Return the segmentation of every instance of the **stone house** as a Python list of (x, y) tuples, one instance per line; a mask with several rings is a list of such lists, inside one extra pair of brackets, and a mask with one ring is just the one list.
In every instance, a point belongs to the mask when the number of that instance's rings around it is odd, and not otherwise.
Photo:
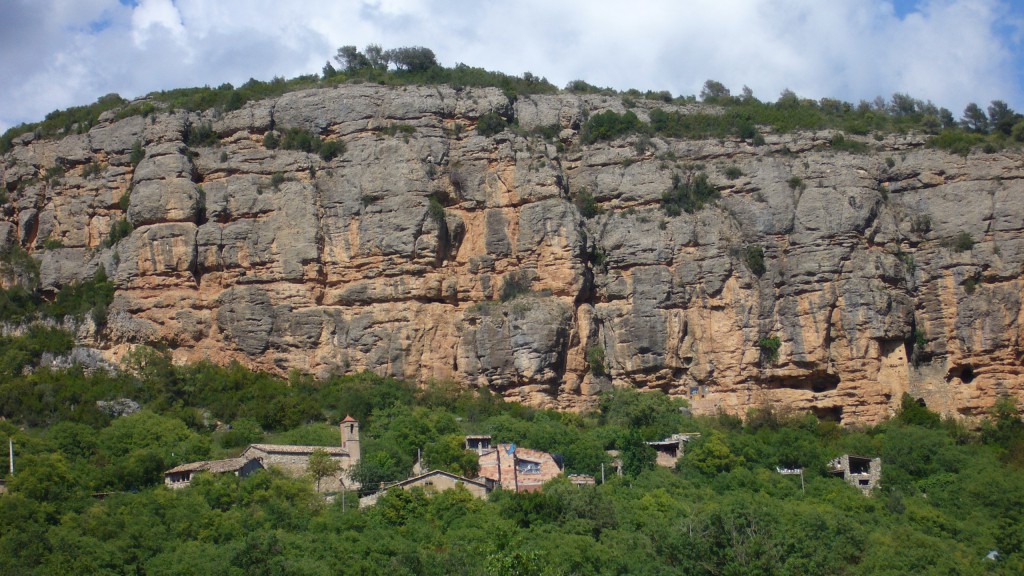
[(231, 474), (244, 478), (265, 467), (256, 459), (243, 457), (229, 459), (209, 461), (202, 461), (184, 464), (171, 469), (164, 473), (165, 485), (170, 488), (177, 489), (189, 486), (195, 473), (206, 472), (213, 474)]
[(349, 471), (360, 461), (359, 423), (349, 415), (340, 424), (341, 447), (262, 444), (252, 444), (243, 452), (242, 457), (259, 460), (265, 468), (275, 467), (290, 477), (302, 477), (308, 473), (309, 457), (314, 451), (321, 450), (327, 453), (330, 458), (340, 464), (337, 474), (321, 479), (320, 488), (322, 492), (334, 492), (359, 488), (357, 484), (347, 479)]
[(517, 447), (513, 444), (498, 444), (495, 448), (483, 451), (478, 460), (480, 477), (491, 483), (504, 489), (520, 492), (527, 492), (540, 490), (544, 482), (563, 474), (562, 468), (551, 454), (537, 450)]
[(406, 480), (388, 485), (377, 492), (360, 498), (358, 506), (363, 507), (374, 505), (381, 496), (391, 489), (396, 488), (407, 490), (419, 487), (428, 493), (436, 493), (452, 489), (461, 486), (468, 490), (476, 498), (484, 498), (491, 490), (487, 483), (438, 470), (434, 470), (410, 478)]
[(685, 444), (695, 438), (699, 437), (700, 433), (683, 433), (679, 434), (674, 434), (663, 440), (647, 442), (647, 444), (656, 450), (656, 464), (663, 467), (674, 468), (679, 459), (682, 458), (685, 452)]
[(858, 488), (865, 494), (869, 494), (877, 485), (881, 476), (881, 459), (850, 455), (842, 455), (829, 462), (827, 467), (830, 474), (841, 477), (848, 483)]
[(466, 435), (464, 446), (466, 450), (474, 451), (479, 455), (486, 451), (491, 449), (491, 436), (487, 435)]

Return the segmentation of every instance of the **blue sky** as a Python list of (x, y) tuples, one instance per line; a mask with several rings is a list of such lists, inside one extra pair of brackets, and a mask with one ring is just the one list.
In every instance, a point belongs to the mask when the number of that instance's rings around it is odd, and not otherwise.
[(1024, 112), (1024, 0), (561, 0), (183, 0), (0, 0), (0, 19), (6, 26), (0, 38), (0, 72), (5, 81), (0, 93), (0, 132), (18, 123), (38, 120), (54, 109), (89, 103), (112, 91), (130, 98), (155, 90), (317, 73), (340, 45), (428, 46), (446, 66), (459, 62), (514, 74), (530, 71), (562, 86), (575, 79), (619, 89), (668, 90), (677, 95), (696, 94), (706, 79), (717, 79), (737, 93), (746, 85), (762, 100), (775, 100), (784, 88), (810, 98), (834, 97), (853, 102), (902, 92), (946, 106), (958, 117), (967, 103), (1001, 99)]

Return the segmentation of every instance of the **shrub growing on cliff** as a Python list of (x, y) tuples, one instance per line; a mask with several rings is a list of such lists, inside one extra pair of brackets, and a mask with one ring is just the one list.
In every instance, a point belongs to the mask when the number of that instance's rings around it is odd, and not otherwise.
[(136, 140), (132, 146), (129, 159), (130, 163), (133, 168), (137, 167), (140, 162), (145, 158), (145, 150), (140, 140)]
[(219, 136), (209, 123), (197, 125), (193, 124), (188, 127), (184, 140), (187, 146), (204, 147), (211, 147), (219, 144), (220, 140)]
[(766, 271), (764, 252), (762, 246), (752, 245), (744, 248), (742, 253), (744, 262), (750, 271), (758, 277), (762, 276)]
[(743, 172), (739, 167), (735, 165), (731, 165), (724, 170), (724, 173), (727, 179), (731, 180), (735, 180), (743, 176)]
[(599, 346), (590, 346), (586, 352), (586, 359), (591, 372), (596, 376), (602, 376), (606, 373), (605, 358), (605, 352), (603, 348)]
[(764, 365), (775, 364), (779, 359), (779, 351), (781, 347), (781, 340), (776, 336), (772, 336), (770, 337), (765, 337), (758, 340), (757, 344), (760, 350), (762, 363)]
[(492, 111), (481, 115), (478, 119), (476, 128), (479, 135), (490, 137), (503, 131), (507, 126), (507, 122), (499, 113)]
[(340, 140), (329, 140), (327, 141), (321, 141), (321, 142), (318, 152), (319, 156), (325, 161), (329, 161), (344, 154), (347, 150), (346, 144)]
[(573, 202), (583, 217), (589, 219), (603, 213), (603, 210), (597, 202), (592, 193), (586, 187), (582, 187), (573, 198)]
[(286, 176), (281, 172), (275, 172), (271, 177), (270, 183), (272, 187), (277, 191), (286, 180)]
[(347, 146), (341, 140), (324, 140), (310, 131), (302, 128), (288, 128), (279, 135), (274, 132), (268, 132), (264, 137), (264, 148), (273, 149), (294, 150), (318, 154), (324, 161), (329, 161), (344, 154)]
[(66, 285), (59, 291), (53, 302), (44, 305), (44, 311), (48, 316), (60, 320), (67, 316), (81, 318), (87, 313), (92, 313), (93, 319), (97, 326), (105, 325), (106, 317), (105, 311), (112, 301), (114, 293), (114, 285), (107, 277), (105, 272), (101, 266), (90, 280)]
[(112, 224), (105, 243), (106, 246), (114, 246), (122, 239), (128, 236), (132, 232), (133, 228), (130, 222), (126, 219), (122, 218)]
[(609, 110), (594, 115), (584, 124), (581, 134), (581, 139), (586, 145), (602, 140), (613, 140), (629, 134), (645, 131), (646, 127), (632, 110), (628, 110), (622, 114)]
[(441, 201), (436, 195), (431, 195), (429, 199), (428, 208), (428, 214), (435, 222), (440, 227), (446, 225), (446, 213), (444, 204)]
[(500, 294), (500, 301), (506, 302), (522, 295), (529, 293), (532, 282), (531, 275), (528, 271), (522, 270), (509, 273), (505, 276)]
[(668, 216), (678, 216), (684, 211), (690, 214), (697, 212), (720, 197), (720, 192), (711, 184), (707, 175), (703, 171), (683, 177), (675, 173), (672, 178), (672, 187), (662, 194), (662, 206)]
[(974, 246), (974, 242), (969, 233), (965, 231), (960, 231), (958, 235), (944, 243), (945, 246), (951, 249), (955, 252), (959, 253), (971, 250)]
[(865, 143), (857, 140), (847, 139), (844, 134), (838, 133), (831, 139), (831, 148), (836, 151), (840, 151), (855, 154), (863, 154), (868, 152), (868, 145)]

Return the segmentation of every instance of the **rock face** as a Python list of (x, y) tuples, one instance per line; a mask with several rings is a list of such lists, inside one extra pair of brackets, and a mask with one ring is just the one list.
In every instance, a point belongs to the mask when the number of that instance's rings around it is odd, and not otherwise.
[[(87, 133), (52, 142), (24, 137), (2, 160), (3, 205), (0, 242), (21, 244), (41, 261), (41, 286), (50, 292), (105, 268), (118, 287), (107, 327), (84, 340), (114, 360), (135, 344), (170, 342), (177, 361), (233, 361), (282, 373), (294, 368), (319, 375), (366, 370), (421, 381), (449, 378), (469, 386), (489, 387), (511, 399), (570, 410), (590, 406), (601, 391), (617, 385), (661, 390), (688, 398), (696, 412), (742, 412), (755, 405), (782, 404), (848, 423), (872, 423), (888, 417), (905, 391), (945, 414), (977, 415), (1006, 393), (1023, 399), (1024, 167), (1019, 153), (951, 155), (924, 147), (924, 136), (862, 137), (872, 152), (856, 155), (829, 149), (832, 132), (767, 135), (764, 146), (737, 140), (626, 139), (582, 146), (578, 133), (587, 114), (624, 109), (619, 97), (564, 95), (524, 97), (512, 104), (498, 89), (350, 86), (292, 93), (226, 113), (163, 113), (100, 123)], [(704, 171), (722, 198), (694, 214), (665, 215), (660, 200), (674, 182)], [(345, 154), (329, 161), (301, 151), (267, 150), (261, 143), (268, 131), (299, 127), (347, 145)], [(517, 128), (486, 138), (474, 130), (478, 117), (492, 111), (519, 122)], [(188, 147), (189, 126), (208, 125), (221, 137), (218, 147)], [(595, 199), (599, 214), (585, 219), (572, 201), (584, 191)], [(108, 232), (124, 219), (134, 230), (109, 247)], [(133, 142), (144, 145), (146, 157), (133, 168), (130, 158)], [(634, 110), (641, 118), (667, 103), (640, 102)], [(558, 141), (546, 141), (533, 130), (554, 127)], [(55, 165), (64, 169), (61, 178), (44, 178)]]

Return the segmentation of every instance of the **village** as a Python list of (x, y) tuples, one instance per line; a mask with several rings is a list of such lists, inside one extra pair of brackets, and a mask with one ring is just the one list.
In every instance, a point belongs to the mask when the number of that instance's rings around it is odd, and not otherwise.
[[(317, 492), (331, 500), (339, 493), (356, 491), (359, 495), (359, 507), (373, 506), (387, 491), (421, 489), (429, 494), (461, 487), (477, 498), (484, 498), (495, 489), (520, 493), (541, 491), (545, 483), (564, 474), (565, 466), (561, 456), (508, 443), (493, 444), (490, 435), (466, 435), (463, 448), (477, 455), (478, 477), (470, 478), (440, 469), (426, 469), (418, 457), (407, 479), (375, 486), (362, 486), (350, 477), (361, 458), (359, 422), (350, 415), (339, 423), (340, 445), (335, 447), (252, 443), (236, 458), (193, 462), (177, 466), (164, 472), (164, 485), (172, 489), (187, 488), (197, 474), (230, 474), (243, 478), (265, 469), (275, 468), (291, 478), (314, 478)], [(881, 459), (843, 455), (827, 463), (828, 472), (841, 478), (867, 495), (876, 487), (881, 476)], [(655, 465), (673, 469), (684, 456), (686, 445), (700, 437), (700, 433), (677, 433), (659, 441), (646, 442), (655, 452)], [(592, 486), (605, 481), (606, 471), (603, 466), (599, 477), (583, 474), (570, 474), (567, 479), (574, 486)], [(622, 477), (623, 471), (619, 450), (608, 450), (611, 464), (607, 473)], [(803, 469), (776, 468), (780, 475), (799, 475), (803, 486)]]

